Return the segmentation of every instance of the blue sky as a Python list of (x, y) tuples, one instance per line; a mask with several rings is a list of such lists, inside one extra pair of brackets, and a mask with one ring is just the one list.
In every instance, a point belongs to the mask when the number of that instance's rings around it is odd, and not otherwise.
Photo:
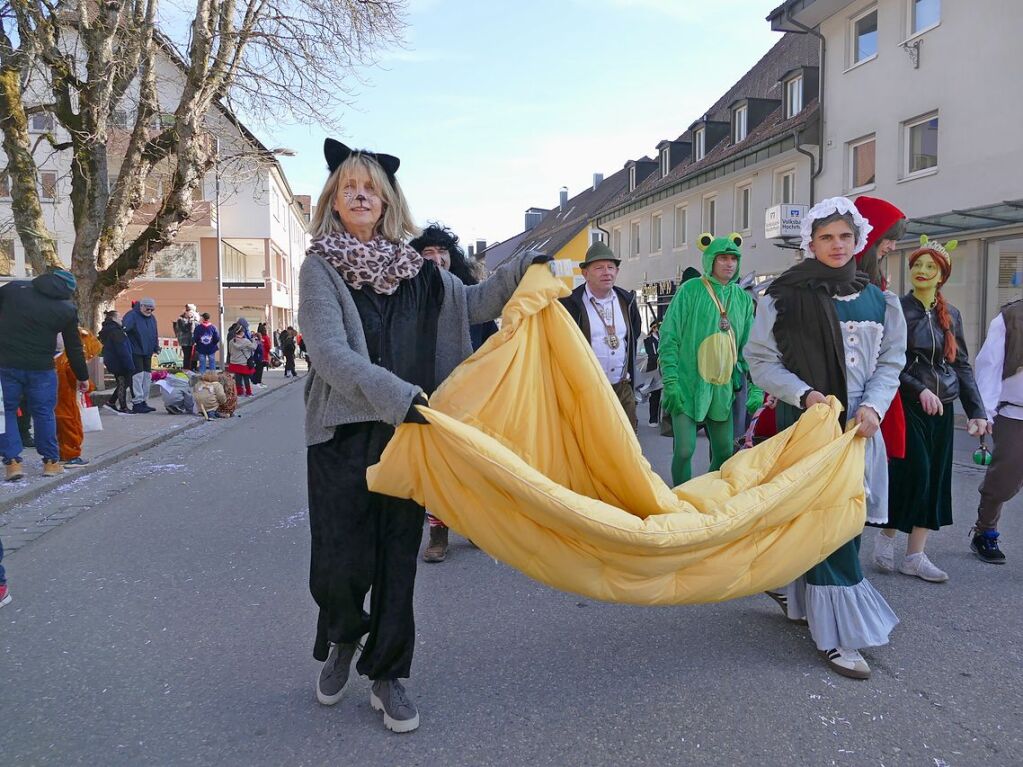
[[(630, 159), (654, 154), (657, 141), (678, 136), (780, 38), (763, 19), (776, 3), (771, 0), (567, 0), (488, 2), (465, 0), (411, 0), (405, 48), (383, 52), (380, 65), (364, 71), (351, 109), (338, 117), (343, 129), (332, 134), (349, 145), (398, 155), (403, 161), (398, 175), (418, 222), (437, 219), (449, 224), (464, 241), (504, 239), (522, 230), (524, 209), (531, 206), (556, 207), (559, 187), (567, 185), (571, 197), (590, 185), (594, 171), (610, 175)], [(281, 159), (294, 192), (318, 195), (326, 174), (320, 147), (326, 132), (318, 126), (255, 128), (266, 145), (294, 147), (299, 155)]]

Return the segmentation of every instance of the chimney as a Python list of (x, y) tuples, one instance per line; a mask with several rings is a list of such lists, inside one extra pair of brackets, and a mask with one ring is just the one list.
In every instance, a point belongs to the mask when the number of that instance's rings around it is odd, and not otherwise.
[(601, 173), (593, 173), (593, 182), (592, 189), (596, 190), (597, 188), (604, 179), (604, 175)]
[(475, 254), (473, 245), (468, 245), (467, 250), (467, 255), (470, 260), (474, 259)]
[(532, 229), (541, 222), (545, 211), (543, 209), (535, 208), (529, 208), (525, 213), (525, 222), (524, 229), (528, 231)]
[(568, 197), (568, 191), (567, 187), (562, 186), (559, 192), (559, 202), (562, 213), (567, 209)]
[(486, 240), (477, 238), (475, 242), (475, 251), (478, 257), (486, 250), (487, 244)]

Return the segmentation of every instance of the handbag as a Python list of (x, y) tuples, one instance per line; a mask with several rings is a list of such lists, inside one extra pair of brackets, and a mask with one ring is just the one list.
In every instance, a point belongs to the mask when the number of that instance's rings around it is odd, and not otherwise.
[(102, 431), (103, 427), (98, 407), (94, 406), (87, 394), (79, 393), (78, 398), (78, 404), (84, 433)]
[(661, 436), (670, 437), (674, 437), (672, 416), (662, 407), (660, 408), (659, 427), (659, 432)]

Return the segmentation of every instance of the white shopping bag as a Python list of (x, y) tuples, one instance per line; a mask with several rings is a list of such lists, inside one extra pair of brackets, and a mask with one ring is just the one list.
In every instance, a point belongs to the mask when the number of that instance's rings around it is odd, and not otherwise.
[(84, 432), (97, 432), (103, 429), (98, 407), (92, 405), (86, 394), (79, 393), (78, 398), (78, 403)]

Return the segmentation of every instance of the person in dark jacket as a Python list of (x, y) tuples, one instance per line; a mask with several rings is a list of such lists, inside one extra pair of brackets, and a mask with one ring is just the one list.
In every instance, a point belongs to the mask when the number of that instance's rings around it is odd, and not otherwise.
[[(432, 261), (455, 276), (466, 286), (480, 283), (473, 271), (463, 250), (459, 245), (459, 238), (449, 229), (438, 223), (431, 223), (423, 231), (421, 235), (411, 240), (408, 244), (426, 259)], [(445, 560), (448, 547), (448, 529), (442, 520), (427, 512), (430, 540), (422, 555), (424, 563), (438, 563)], [(492, 320), (485, 323), (470, 325), (470, 338), (474, 352), (491, 335), (497, 331), (496, 323)]]
[(147, 404), (151, 382), (152, 356), (159, 351), (159, 342), (156, 319), (154, 315), (156, 304), (153, 298), (143, 298), (124, 316), (123, 327), (131, 343), (135, 370), (132, 381), (133, 413), (148, 413), (156, 410)]
[(290, 371), (291, 377), (297, 377), (295, 365), (295, 358), (297, 346), (295, 340), (295, 330), (290, 326), (280, 332), (280, 340), (281, 350), (285, 358), (284, 377), (287, 378)]
[(98, 337), (103, 346), (102, 357), (106, 368), (115, 377), (115, 391), (106, 405), (116, 413), (127, 414), (131, 412), (127, 404), (127, 398), (135, 368), (130, 342), (122, 327), (119, 313), (115, 310), (107, 311)]
[(211, 323), (209, 313), (204, 312), (200, 318), (200, 323), (196, 328), (193, 336), (194, 348), (194, 353), (198, 361), (198, 370), (200, 374), (210, 371), (216, 370), (216, 353), (219, 348), (220, 337), (216, 326)]
[(645, 372), (652, 374), (649, 390), (649, 425), (658, 425), (660, 414), (660, 403), (663, 385), (661, 382), (658, 364), (659, 359), (660, 329), (660, 323), (656, 322), (651, 325), (649, 332), (644, 340), (644, 345), (647, 356)]
[(944, 299), (940, 288), (950, 277), (952, 265), (949, 252), (955, 248), (955, 240), (943, 246), (922, 236), (920, 247), (909, 256), (912, 290), (900, 299), (907, 324), (907, 363), (899, 378), (906, 422), (905, 458), (891, 458), (889, 470), (889, 518), (875, 545), (875, 564), (885, 572), (895, 571), (895, 537), (898, 530), (909, 534), (906, 555), (898, 571), (931, 582), (947, 582), (948, 574), (933, 564), (924, 551), (929, 531), (952, 524), (952, 467), (954, 428), (954, 401), (960, 399), (968, 417), (970, 434), (985, 435), (989, 430), (986, 411), (970, 364), (959, 311)]
[(635, 391), (635, 358), (638, 339), (641, 332), (641, 321), (635, 293), (615, 286), (620, 262), (608, 246), (599, 242), (590, 246), (581, 265), (585, 283), (560, 300), (579, 327), (592, 348), (634, 429), (638, 427)]
[(186, 304), (185, 310), (172, 325), (183, 356), (182, 367), (186, 370), (194, 370), (197, 364), (193, 352), (195, 330), (201, 321), (195, 304)]
[(45, 476), (62, 474), (56, 430), (57, 379), (54, 362), (58, 333), (63, 335), (66, 353), (81, 392), (89, 389), (89, 377), (78, 327), (78, 312), (71, 299), (76, 287), (75, 276), (64, 270), (57, 270), (28, 281), (13, 281), (0, 288), (0, 384), (2, 388), (5, 414), (5, 431), (0, 437), (0, 449), (6, 469), (6, 480), (13, 481), (23, 477), (21, 452), (23, 448), (17, 418), (17, 408), (25, 394), (34, 421), (36, 450), (43, 458)]

